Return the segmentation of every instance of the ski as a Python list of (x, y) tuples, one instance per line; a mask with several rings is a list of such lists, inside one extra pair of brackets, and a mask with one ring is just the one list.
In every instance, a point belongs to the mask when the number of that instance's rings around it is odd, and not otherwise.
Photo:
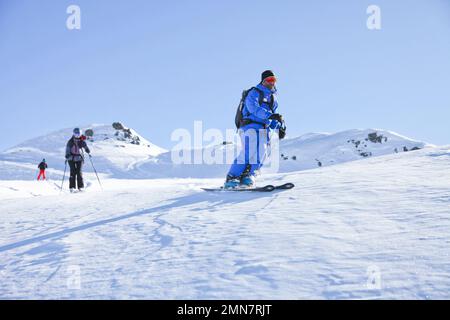
[(292, 183), (286, 183), (281, 185), (275, 186), (276, 191), (277, 190), (288, 190), (293, 188), (296, 186)]
[(267, 185), (260, 187), (238, 188), (230, 189), (226, 189), (222, 187), (218, 188), (202, 188), (202, 190), (209, 192), (271, 192), (275, 190), (288, 190), (294, 188), (295, 185), (292, 183), (285, 183), (285, 184), (274, 186), (276, 185)]

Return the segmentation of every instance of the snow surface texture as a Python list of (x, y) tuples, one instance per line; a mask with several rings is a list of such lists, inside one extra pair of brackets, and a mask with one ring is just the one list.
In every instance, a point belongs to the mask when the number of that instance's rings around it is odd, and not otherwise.
[[(204, 158), (208, 155), (220, 154), (220, 164), (177, 164), (172, 161), (172, 153), (151, 143), (132, 129), (125, 128), (117, 130), (110, 125), (90, 125), (82, 128), (93, 130), (94, 134), (87, 142), (91, 150), (96, 170), (112, 178), (144, 179), (153, 178), (199, 178), (224, 177), (227, 172), (235, 154), (239, 151), (239, 141), (231, 141), (227, 143), (211, 144), (200, 150)], [(424, 148), (427, 144), (407, 138), (390, 131), (374, 129), (350, 130), (332, 134), (324, 133), (309, 134), (298, 137), (282, 140), (280, 144), (280, 167), (278, 172), (292, 172), (337, 164), (369, 157), (397, 153)], [(72, 129), (64, 129), (45, 136), (27, 141), (0, 154), (0, 178), (11, 180), (33, 180), (37, 174), (37, 164), (45, 157), (50, 168), (49, 175), (52, 179), (61, 179), (64, 167), (65, 144), (71, 136)], [(192, 149), (183, 150), (193, 161), (194, 157)], [(87, 162), (83, 171), (92, 172), (91, 164)], [(226, 161), (226, 153), (231, 153), (230, 160)]]
[[(401, 299), (450, 299), (450, 147), (428, 147), (422, 150), (375, 157), (307, 170), (263, 176), (261, 182), (294, 182), (297, 188), (287, 191), (268, 193), (209, 193), (201, 191), (201, 187), (216, 186), (222, 183), (223, 179), (188, 179), (122, 180), (103, 177), (104, 192), (100, 190), (94, 175), (87, 173), (88, 187), (85, 194), (59, 194), (56, 180), (47, 182), (7, 180), (0, 180), (1, 217), (0, 232), (0, 298), (89, 299), (131, 298), (168, 299)], [(329, 134), (300, 138), (286, 154), (300, 157), (314, 139), (330, 140)], [(340, 160), (334, 150), (327, 147), (329, 154), (323, 161)], [(3, 162), (2, 166), (18, 166), (17, 157), (13, 163)], [(342, 151), (342, 144), (335, 147)]]

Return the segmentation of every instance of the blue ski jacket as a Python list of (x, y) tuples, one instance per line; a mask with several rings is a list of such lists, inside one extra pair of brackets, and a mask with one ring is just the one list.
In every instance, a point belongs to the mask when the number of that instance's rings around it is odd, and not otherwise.
[[(253, 89), (249, 92), (245, 100), (243, 110), (243, 119), (248, 119), (259, 123), (251, 123), (244, 126), (241, 128), (244, 130), (252, 128), (255, 129), (261, 129), (265, 125), (271, 129), (278, 129), (282, 126), (278, 121), (270, 119), (269, 118), (273, 113), (277, 113), (278, 103), (276, 97), (276, 89), (272, 91), (261, 84), (255, 86), (264, 93), (264, 102), (260, 105), (259, 101), (260, 97), (260, 94), (257, 90)], [(272, 93), (274, 98), (273, 111), (271, 109), (269, 105)]]

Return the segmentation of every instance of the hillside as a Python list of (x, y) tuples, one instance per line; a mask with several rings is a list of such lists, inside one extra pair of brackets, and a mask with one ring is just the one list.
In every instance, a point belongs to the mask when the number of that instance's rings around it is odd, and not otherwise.
[[(94, 157), (97, 170), (105, 174), (120, 177), (131, 171), (136, 163), (153, 158), (167, 150), (155, 145), (137, 133), (134, 129), (126, 127), (119, 123), (115, 123), (111, 125), (91, 125), (81, 127), (84, 133), (89, 134), (87, 142)], [(0, 178), (12, 180), (22, 179), (27, 180), (33, 179), (39, 162), (45, 157), (55, 180), (60, 178), (64, 169), (65, 145), (72, 135), (73, 128), (67, 128), (26, 141), (12, 148), (0, 153)], [(85, 166), (85, 171), (93, 171), (89, 166)]]
[[(204, 161), (200, 164), (174, 164), (172, 151), (168, 151), (153, 144), (133, 130), (117, 122), (112, 125), (94, 125), (82, 127), (89, 134), (87, 142), (91, 149), (97, 171), (108, 177), (135, 179), (162, 178), (205, 178), (224, 177), (234, 156), (240, 150), (240, 141), (231, 141), (213, 145), (207, 145), (203, 148), (195, 150), (201, 154)], [(374, 129), (359, 130), (355, 129), (336, 133), (312, 133), (288, 139), (282, 140), (279, 149), (279, 172), (291, 172), (338, 164), (361, 159), (422, 149), (428, 144), (405, 137), (390, 131)], [(65, 144), (71, 136), (72, 129), (64, 129), (22, 143), (0, 154), (0, 179), (17, 180), (33, 180), (36, 173), (38, 163), (45, 157), (49, 166), (52, 179), (61, 179), (64, 167)], [(181, 151), (194, 159), (194, 149), (186, 149)], [(218, 163), (209, 163), (204, 160), (216, 155)], [(88, 163), (83, 169), (87, 172), (92, 172), (92, 167)]]
[(30, 181), (0, 181), (0, 197), (2, 201), (2, 223), (0, 227), (0, 298), (93, 299), (178, 299), (312, 299), (449, 299), (450, 279), (448, 271), (450, 220), (449, 216), (450, 196), (450, 146), (376, 157), (310, 170), (265, 176), (263, 182), (295, 182), (296, 189), (268, 194), (208, 193), (201, 191), (199, 187), (219, 185), (222, 179), (104, 180), (104, 192), (100, 191), (93, 176), (87, 175), (88, 186), (86, 194), (61, 194), (55, 185)]

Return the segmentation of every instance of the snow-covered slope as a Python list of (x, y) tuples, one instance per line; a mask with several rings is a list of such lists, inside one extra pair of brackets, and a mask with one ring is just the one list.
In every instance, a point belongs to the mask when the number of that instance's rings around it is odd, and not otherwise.
[[(151, 143), (131, 128), (127, 128), (117, 122), (113, 125), (92, 125), (82, 127), (84, 133), (89, 134), (87, 142), (95, 159), (96, 169), (100, 172), (111, 174), (119, 177), (122, 176), (132, 169), (135, 163), (152, 158), (167, 151)], [(44, 157), (50, 168), (62, 171), (64, 166), (65, 145), (72, 135), (72, 128), (67, 128), (22, 143), (0, 154), (0, 179), (19, 179), (29, 180), (33, 178), (37, 169), (37, 165)], [(88, 165), (84, 167), (87, 172), (92, 170)], [(55, 173), (52, 177), (56, 178), (58, 177)]]
[[(88, 140), (88, 144), (91, 148), (97, 171), (115, 178), (130, 178), (134, 179), (157, 178), (195, 178), (224, 177), (239, 148), (239, 143), (232, 142), (215, 145), (210, 145), (198, 150), (205, 160), (209, 156), (221, 154), (219, 164), (209, 164), (204, 162), (200, 164), (176, 164), (172, 159), (172, 153), (152, 144), (132, 129), (115, 129), (109, 125), (92, 125), (82, 129), (92, 129), (94, 133), (92, 138)], [(423, 142), (413, 140), (390, 131), (373, 129), (359, 130), (355, 129), (332, 134), (326, 133), (311, 133), (299, 137), (282, 140), (280, 144), (279, 172), (290, 172), (337, 164), (371, 157), (397, 153), (424, 148), (427, 144)], [(65, 129), (23, 143), (0, 154), (0, 179), (15, 179), (32, 180), (35, 176), (37, 164), (45, 157), (50, 167), (50, 174), (53, 179), (61, 179), (64, 167), (64, 150), (66, 142), (71, 136), (71, 129)], [(184, 150), (184, 152), (194, 159), (194, 150)], [(89, 163), (84, 167), (84, 171), (93, 171)], [(227, 153), (231, 155), (227, 159)]]
[[(280, 153), (279, 172), (290, 172), (337, 164), (372, 157), (421, 149), (429, 145), (423, 142), (410, 139), (393, 132), (379, 129), (355, 129), (332, 134), (328, 133), (309, 133), (299, 137), (282, 140), (279, 147)], [(226, 153), (232, 154), (239, 148), (231, 143), (208, 146), (201, 150), (201, 154), (208, 155), (221, 154), (222, 164), (207, 165), (203, 164), (179, 165), (172, 163), (171, 152), (164, 153), (147, 161), (142, 161), (135, 166), (135, 176), (145, 178), (182, 177), (202, 178), (213, 177), (224, 177), (230, 165), (226, 163)], [(193, 150), (185, 150), (189, 154), (193, 160)]]
[(424, 148), (427, 144), (423, 142), (411, 139), (391, 131), (376, 129), (368, 129), (362, 130), (355, 129), (336, 133), (335, 134), (323, 133), (308, 134), (295, 138), (285, 140), (281, 142), (280, 149), (281, 153), (280, 168), (281, 172), (288, 172), (308, 169), (348, 162), (365, 158), (397, 153), (412, 151)]
[(0, 299), (19, 298), (58, 298), (105, 299), (115, 298), (194, 299), (294, 299), (304, 298), (349, 299), (450, 299), (450, 150), (450, 146), (376, 157), (310, 170), (265, 176), (261, 182), (294, 182), (297, 187), (288, 191), (265, 194), (245, 193), (207, 193), (200, 190), (201, 186), (217, 186), (223, 179), (104, 180), (104, 191), (100, 192), (94, 176), (86, 174), (89, 185), (85, 194), (61, 194), (51, 182), (19, 181), (0, 181), (1, 216), (0, 233)]

